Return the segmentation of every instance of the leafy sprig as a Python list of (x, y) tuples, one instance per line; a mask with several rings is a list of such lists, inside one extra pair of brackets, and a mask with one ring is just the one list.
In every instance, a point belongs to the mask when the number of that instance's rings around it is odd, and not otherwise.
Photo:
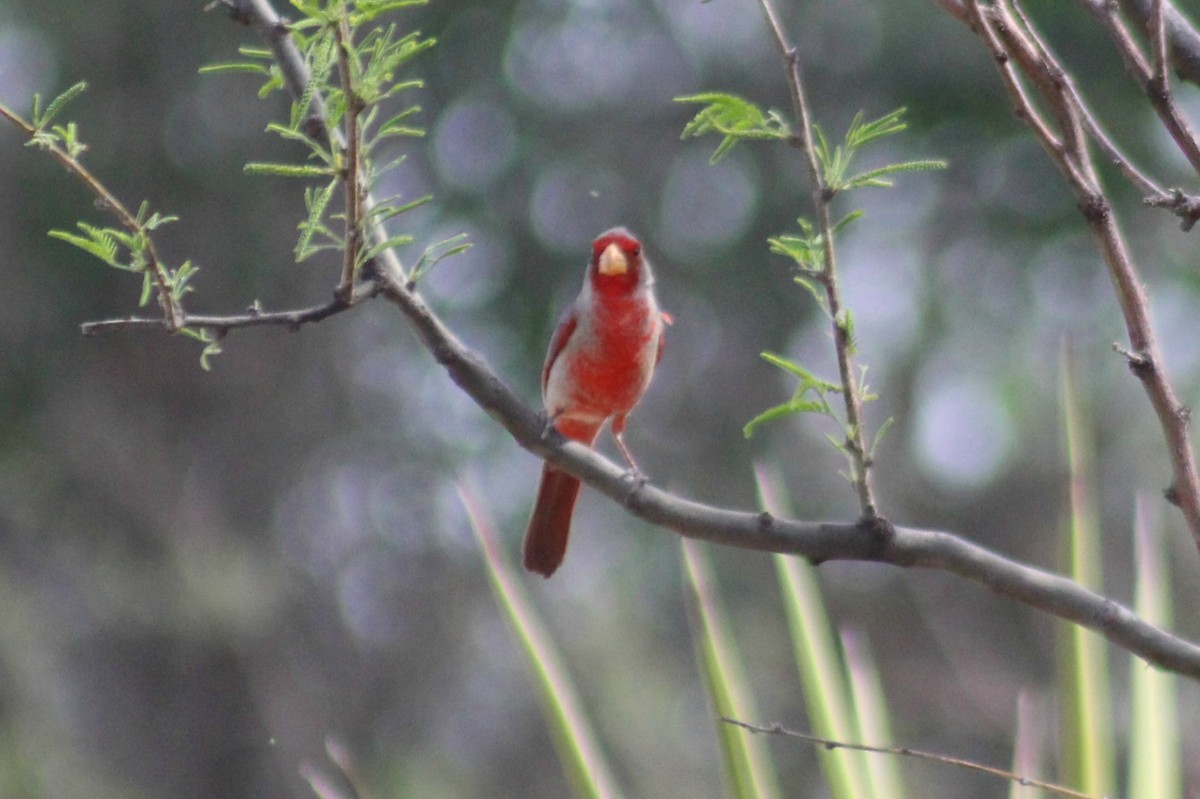
[[(372, 197), (385, 175), (404, 163), (404, 154), (380, 164), (373, 156), (390, 140), (425, 136), (425, 130), (414, 122), (421, 111), (419, 104), (403, 102), (398, 110), (387, 107), (424, 83), (419, 79), (397, 77), (412, 61), (437, 43), (415, 31), (403, 34), (395, 24), (373, 27), (357, 38), (357, 29), (389, 11), (422, 4), (428, 0), (292, 0), (304, 18), (289, 24), (289, 30), (311, 77), (301, 95), (292, 102), (286, 123), (270, 123), (267, 131), (304, 145), (309, 153), (303, 163), (249, 163), (245, 170), (249, 174), (317, 180), (321, 183), (305, 188), (306, 216), (300, 223), (295, 255), (299, 262), (327, 249), (347, 253), (339, 293), (346, 297), (362, 268), (383, 252), (413, 243), (414, 235), (387, 233), (384, 224), (430, 201), (428, 196), (405, 202), (401, 196)], [(260, 96), (286, 87), (270, 51), (244, 47), (240, 52), (247, 60), (209, 66), (203, 72), (248, 72), (266, 77)], [(405, 277), (411, 284), (442, 260), (469, 247), (463, 234), (427, 245)], [(343, 188), (344, 204), (340, 211), (331, 203), (339, 185)], [(312, 115), (319, 111), (325, 116), (321, 125), (312, 125)]]
[[(704, 107), (683, 127), (682, 138), (716, 134), (722, 138), (709, 161), (715, 164), (741, 142), (753, 140), (784, 140), (803, 149), (807, 154), (818, 222), (798, 218), (799, 233), (784, 233), (767, 239), (770, 252), (791, 258), (795, 266), (794, 282), (810, 294), (832, 324), (842, 384), (836, 384), (816, 377), (808, 368), (772, 353), (762, 353), (763, 359), (799, 378), (790, 399), (755, 416), (743, 428), (747, 438), (765, 423), (798, 413), (814, 413), (836, 421), (843, 435), (828, 438), (846, 458), (850, 469), (843, 473), (857, 489), (867, 518), (876, 513), (867, 475), (879, 440), (892, 421), (887, 419), (869, 446), (861, 421), (861, 405), (876, 398), (865, 387), (865, 367), (858, 377), (851, 360), (857, 348), (853, 313), (841, 304), (836, 278), (833, 243), (837, 234), (864, 215), (854, 209), (833, 223), (829, 207), (836, 196), (854, 189), (890, 187), (893, 175), (946, 167), (945, 161), (929, 159), (903, 161), (857, 172), (852, 169), (859, 151), (875, 141), (906, 130), (903, 107), (869, 122), (861, 111), (856, 114), (841, 141), (833, 144), (819, 125), (811, 124), (798, 71), (788, 73), (802, 129), (795, 132), (778, 111), (762, 109), (751, 101), (727, 93), (705, 93), (675, 98), (677, 102), (701, 103)], [(827, 395), (842, 394), (846, 421), (836, 412)], [(790, 59), (781, 31), (775, 29), (782, 52)]]
[(709, 162), (715, 164), (728, 154), (737, 143), (744, 140), (770, 140), (787, 139), (793, 134), (780, 114), (774, 110), (764, 111), (753, 103), (735, 95), (723, 93), (703, 93), (673, 98), (676, 102), (705, 104), (705, 106), (684, 128), (681, 139), (715, 133), (723, 137)]

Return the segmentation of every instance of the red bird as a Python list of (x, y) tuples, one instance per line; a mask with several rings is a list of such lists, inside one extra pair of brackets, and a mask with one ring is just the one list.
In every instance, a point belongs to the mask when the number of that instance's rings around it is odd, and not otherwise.
[[(622, 438), (628, 415), (645, 393), (664, 348), (663, 328), (670, 318), (659, 309), (653, 289), (654, 279), (638, 238), (619, 226), (603, 233), (594, 241), (581, 292), (562, 317), (552, 337), (542, 374), (542, 393), (547, 418), (564, 437), (592, 446), (605, 422), (611, 419), (611, 429), (620, 451), (636, 474), (637, 468)], [(548, 462), (543, 465), (539, 489), (524, 541), (524, 567), (549, 578), (559, 566), (565, 555), (573, 509), (581, 482)]]

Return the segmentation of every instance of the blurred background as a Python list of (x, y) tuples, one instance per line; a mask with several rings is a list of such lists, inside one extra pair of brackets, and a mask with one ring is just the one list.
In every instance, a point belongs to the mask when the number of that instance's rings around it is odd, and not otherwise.
[[(392, 307), (378, 302), (300, 331), (234, 331), (206, 373), (194, 341), (141, 331), (80, 337), (80, 322), (135, 312), (140, 283), (45, 235), (80, 219), (107, 224), (78, 184), (6, 126), (0, 139), (0, 795), (12, 797), (309, 797), (300, 766), (323, 768), (326, 736), (344, 743), (379, 796), (558, 797), (567, 792), (526, 666), (495, 606), (454, 485), (463, 480), (477, 491), (516, 556), (540, 467), (452, 385)], [(432, 306), (533, 404), (548, 336), (561, 308), (577, 291), (590, 239), (616, 223), (641, 233), (658, 272), (660, 300), (676, 319), (656, 382), (629, 425), (628, 442), (655, 483), (702, 502), (754, 510), (753, 463), (778, 468), (802, 518), (852, 519), (858, 509), (822, 420), (797, 416), (743, 438), (743, 423), (789, 395), (794, 384), (758, 356), (771, 349), (830, 377), (836, 373), (824, 318), (764, 241), (809, 214), (802, 159), (783, 145), (745, 145), (710, 167), (715, 139), (679, 141), (694, 111), (672, 97), (719, 89), (787, 110), (783, 70), (752, 0), (439, 0), (396, 18), (441, 42), (415, 66), (427, 138), (413, 143), (392, 188), (437, 200), (405, 220), (422, 244), (465, 230), (475, 247), (438, 267), (423, 285)], [(1108, 596), (1129, 603), (1134, 496), (1158, 497), (1170, 476), (1149, 402), (1110, 346), (1124, 331), (1103, 265), (1057, 172), (1013, 115), (979, 43), (931, 2), (782, 1), (820, 125), (838, 139), (860, 108), (872, 119), (903, 105), (911, 129), (868, 152), (862, 166), (930, 156), (949, 159), (948, 171), (901, 176), (893, 190), (858, 192), (838, 208), (866, 210), (842, 241), (840, 273), (873, 389), (870, 424), (896, 420), (877, 456), (882, 511), (898, 523), (947, 529), (1020, 560), (1056, 570), (1066, 490), (1057, 365), (1063, 340), (1073, 349), (1093, 424)], [(336, 259), (291, 262), (303, 192), (299, 182), (244, 176), (245, 161), (301, 159), (304, 152), (263, 132), (288, 106), (280, 93), (259, 101), (253, 77), (197, 75), (200, 65), (229, 60), (255, 36), (203, 2), (0, 0), (0, 100), (20, 110), (83, 79), (91, 88), (69, 111), (91, 148), (84, 159), (121, 197), (183, 218), (161, 231), (160, 249), (173, 265), (189, 257), (202, 268), (189, 307), (197, 313), (289, 308), (325, 301), (336, 278)], [(584, 490), (565, 567), (549, 582), (527, 577), (630, 796), (721, 796), (713, 724), (696, 670), (681, 587), (679, 541)], [(943, 573), (829, 562), (819, 572), (836, 623), (866, 635), (878, 659), (898, 744), (1006, 765), (1020, 690), (1038, 698), (1048, 749), (1055, 715), (1054, 652), (1063, 625)], [(1029, 1), (1028, 8), (1121, 143), (1166, 185), (1194, 184), (1092, 19), (1072, 4)], [(1110, 176), (1177, 389), (1193, 405), (1200, 389), (1196, 241)], [(766, 719), (807, 729), (771, 560), (762, 554), (710, 548)], [(1006, 785), (907, 761), (901, 765), (913, 795), (998, 797)], [(1179, 607), (1200, 602), (1197, 555), (1177, 514), (1156, 502), (1174, 560)], [(824, 790), (811, 746), (772, 742), (789, 794), (820, 797)], [(1192, 784), (1200, 782), (1200, 694), (1188, 683), (1181, 693)], [(1130, 658), (1112, 650), (1119, 723)], [(1200, 616), (1179, 612), (1178, 633), (1200, 639)], [(1180, 88), (1182, 106), (1200, 111), (1195, 88)]]

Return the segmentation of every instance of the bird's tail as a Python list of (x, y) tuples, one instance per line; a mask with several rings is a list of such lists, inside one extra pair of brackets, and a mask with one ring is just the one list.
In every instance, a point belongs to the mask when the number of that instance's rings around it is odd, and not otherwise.
[(578, 479), (546, 463), (543, 467), (536, 500), (525, 537), (523, 556), (525, 568), (549, 578), (561, 564), (566, 552), (573, 510), (581, 486)]

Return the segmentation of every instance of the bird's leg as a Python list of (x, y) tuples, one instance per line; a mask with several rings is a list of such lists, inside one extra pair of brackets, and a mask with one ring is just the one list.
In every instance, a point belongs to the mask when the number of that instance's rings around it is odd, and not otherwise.
[(647, 477), (637, 465), (624, 441), (623, 435), (625, 426), (626, 416), (614, 417), (611, 427), (613, 436), (619, 450), (629, 466), (629, 474), (631, 478), (639, 487), (647, 482)]
[(543, 408), (538, 415), (543, 427), (541, 434), (541, 440), (545, 441), (549, 439), (552, 432), (557, 430), (555, 423), (559, 413), (552, 414), (548, 409)]

